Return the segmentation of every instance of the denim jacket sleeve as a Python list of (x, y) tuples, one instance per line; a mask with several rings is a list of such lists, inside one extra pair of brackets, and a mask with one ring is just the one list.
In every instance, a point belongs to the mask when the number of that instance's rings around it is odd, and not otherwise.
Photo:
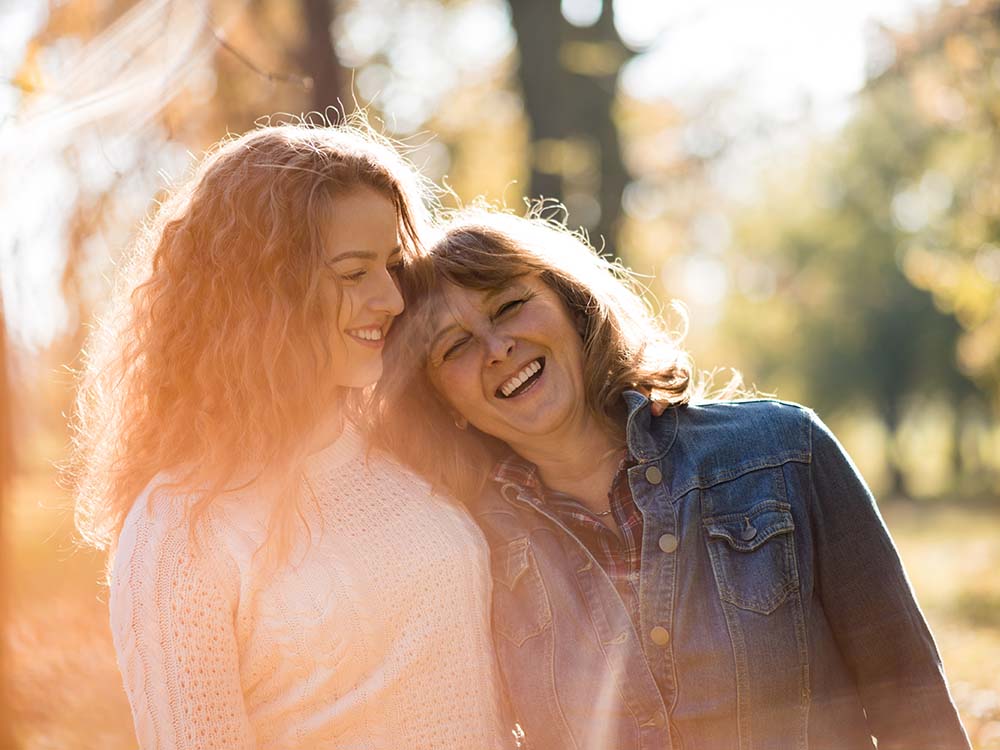
[(814, 416), (811, 431), (811, 513), (815, 543), (816, 587), (837, 643), (856, 680), (872, 734), (877, 738), (879, 750), (922, 748), (926, 750), (965, 749), (971, 747), (945, 682), (942, 664), (931, 633), (918, 606), (896, 550), (873, 497), (850, 458), (824, 424)]

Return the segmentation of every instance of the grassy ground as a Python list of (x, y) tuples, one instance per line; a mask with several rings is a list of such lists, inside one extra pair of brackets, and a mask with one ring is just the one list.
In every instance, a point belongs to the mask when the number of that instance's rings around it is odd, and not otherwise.
[(1000, 574), (1000, 505), (998, 501), (996, 511), (896, 506), (885, 509), (886, 520), (900, 550), (921, 605), (938, 642), (948, 677), (974, 747), (978, 750), (995, 750), (1000, 747)]
[[(74, 547), (66, 501), (49, 473), (41, 471), (17, 481), (7, 519), (9, 539), (7, 564), (11, 567), (11, 600), (8, 630), (8, 680), (17, 736), (25, 750), (98, 748), (105, 750), (135, 747), (127, 703), (123, 695), (107, 625), (106, 590), (97, 583), (103, 575), (100, 556)], [(899, 506), (885, 508), (886, 519), (903, 555), (921, 603), (937, 637), (954, 692), (976, 750), (1000, 750), (1000, 574), (1000, 500), (997, 511)]]

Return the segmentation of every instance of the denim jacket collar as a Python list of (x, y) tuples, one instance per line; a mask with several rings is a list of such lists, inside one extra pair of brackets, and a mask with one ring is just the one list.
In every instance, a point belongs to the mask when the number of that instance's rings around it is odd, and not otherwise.
[(676, 409), (668, 408), (654, 424), (650, 408), (650, 399), (638, 391), (628, 390), (622, 394), (628, 408), (626, 427), (626, 440), (630, 454), (642, 464), (662, 459), (671, 449), (677, 434), (678, 418)]

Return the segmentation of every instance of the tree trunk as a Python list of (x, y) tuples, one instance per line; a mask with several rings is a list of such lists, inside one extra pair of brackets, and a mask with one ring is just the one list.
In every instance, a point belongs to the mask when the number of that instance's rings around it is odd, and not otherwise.
[(597, 140), (600, 151), (600, 166), (599, 203), (601, 207), (600, 221), (595, 228), (598, 236), (604, 237), (611, 247), (617, 247), (615, 240), (619, 226), (623, 193), (629, 181), (629, 177), (622, 160), (620, 143), (617, 129), (612, 118), (620, 70), (631, 54), (623, 44), (614, 26), (613, 3), (607, 0), (603, 4), (602, 16), (594, 27), (607, 47), (607, 54), (616, 56), (619, 60), (614, 74), (602, 78), (594, 77), (581, 80), (582, 86), (592, 90), (592, 96), (582, 101), (581, 105), (589, 102), (588, 111), (576, 121), (586, 127), (588, 123)]
[[(621, 209), (621, 197), (629, 178), (621, 158), (619, 138), (612, 116), (619, 72), (632, 53), (627, 50), (614, 27), (612, 2), (604, 1), (600, 18), (591, 27), (579, 28), (566, 22), (555, 0), (509, 0), (513, 26), (518, 38), (520, 56), (519, 77), (531, 133), (531, 182), (527, 191), (530, 198), (553, 198), (569, 205), (569, 226), (584, 224), (591, 232), (595, 244), (613, 250)], [(596, 217), (584, 212), (574, 215), (575, 198), (582, 196), (596, 200), (600, 210)]]
[(911, 498), (906, 486), (906, 479), (901, 466), (898, 451), (898, 436), (901, 419), (902, 406), (898, 397), (891, 397), (886, 399), (881, 411), (887, 430), (890, 442), (890, 449), (888, 453), (889, 488), (887, 497), (892, 500), (910, 500)]
[(543, 197), (563, 200), (562, 174), (543, 162), (540, 152), (542, 142), (557, 143), (568, 135), (566, 112), (565, 72), (559, 65), (558, 52), (563, 36), (563, 19), (559, 3), (548, 0), (509, 0), (513, 27), (517, 35), (520, 60), (518, 71), (523, 99), (531, 130), (531, 179), (527, 194), (532, 198)]
[(311, 98), (311, 106), (314, 111), (325, 114), (330, 106), (340, 110), (346, 107), (347, 94), (345, 90), (343, 71), (336, 54), (332, 38), (331, 29), (335, 12), (332, 0), (301, 0), (302, 13), (306, 28), (306, 42), (301, 56), (303, 68), (312, 81)]

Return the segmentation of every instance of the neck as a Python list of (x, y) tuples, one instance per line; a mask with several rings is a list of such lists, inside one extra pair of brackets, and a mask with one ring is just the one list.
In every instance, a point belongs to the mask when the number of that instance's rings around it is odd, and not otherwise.
[(309, 438), (307, 452), (311, 454), (317, 453), (335, 441), (342, 434), (344, 427), (344, 411), (341, 397), (331, 399), (332, 406), (324, 416), (320, 419)]
[(532, 445), (511, 445), (517, 453), (537, 466), (542, 480), (547, 487), (578, 499), (594, 512), (602, 512), (608, 509), (608, 493), (621, 460), (623, 447), (620, 439), (608, 433), (593, 418), (589, 418), (583, 430), (574, 430), (572, 434), (560, 438), (552, 437)]

